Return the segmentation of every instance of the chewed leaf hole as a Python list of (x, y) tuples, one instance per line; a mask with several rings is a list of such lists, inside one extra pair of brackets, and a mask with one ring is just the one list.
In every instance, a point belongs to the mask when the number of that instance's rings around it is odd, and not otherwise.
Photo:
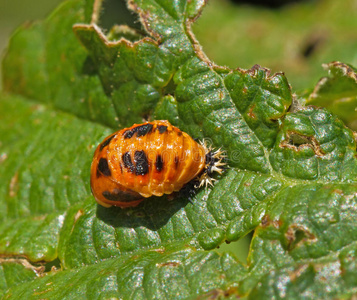
[(147, 35), (142, 26), (137, 15), (133, 11), (128, 9), (126, 2), (127, 1), (108, 0), (107, 1), (103, 1), (98, 9), (100, 11), (99, 18), (95, 23), (102, 28), (103, 31), (106, 35), (109, 41), (116, 41), (122, 38), (126, 39), (132, 42), (138, 41)]
[(295, 238), (291, 244), (290, 245), (291, 248), (293, 248), (306, 237), (305, 232), (301, 230), (296, 230), (295, 233), (294, 238)]
[(307, 242), (312, 242), (316, 241), (316, 238), (314, 234), (313, 234), (305, 228), (302, 227), (297, 225), (294, 225), (290, 226), (285, 234), (285, 236), (287, 240), (287, 249), (290, 251), (298, 247), (304, 243)]
[(312, 145), (313, 147), (312, 137), (302, 135), (294, 133), (290, 134), (289, 135), (289, 139), (288, 143), (293, 146), (298, 147), (302, 145)]
[(217, 250), (219, 252), (229, 252), (233, 254), (237, 257), (239, 261), (245, 264), (247, 263), (247, 260), (252, 239), (254, 231), (252, 231), (237, 241), (231, 242), (222, 243)]
[(102, 3), (102, 10), (100, 16), (100, 26), (104, 29), (109, 30), (115, 25), (121, 24), (126, 25), (133, 28), (141, 29), (141, 24), (137, 21), (138, 17), (130, 10), (129, 10), (125, 1), (107, 0)]
[(319, 143), (314, 136), (308, 136), (304, 135), (294, 132), (288, 132), (286, 136), (286, 139), (281, 142), (280, 145), (283, 148), (289, 148), (298, 151), (302, 150), (302, 148), (306, 147), (310, 147), (315, 153), (317, 156), (321, 156), (325, 155), (325, 154), (321, 148)]
[(45, 267), (45, 272), (49, 272), (54, 270), (58, 270), (61, 269), (61, 262), (57, 257), (56, 259), (50, 262), (48, 262), (44, 265)]
[(172, 77), (168, 83), (163, 87), (163, 92), (162, 90), (163, 95), (174, 95), (175, 93), (175, 89), (176, 91), (177, 86), (174, 81)]

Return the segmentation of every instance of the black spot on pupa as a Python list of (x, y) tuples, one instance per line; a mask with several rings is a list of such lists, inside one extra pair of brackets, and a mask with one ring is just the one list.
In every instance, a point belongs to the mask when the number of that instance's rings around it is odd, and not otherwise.
[(178, 136), (182, 136), (182, 131), (180, 131), (178, 132), (177, 133)]
[(166, 132), (167, 128), (167, 126), (161, 125), (160, 124), (157, 128), (160, 134), (164, 134), (162, 133)]
[(102, 151), (104, 147), (106, 147), (111, 141), (115, 136), (116, 135), (112, 135), (112, 136), (105, 140), (100, 146), (100, 151)]
[(141, 151), (135, 151), (134, 157), (134, 161), (136, 165), (135, 172), (136, 175), (144, 175), (148, 173), (149, 169), (148, 161), (145, 153), (142, 149)]
[(129, 152), (125, 152), (122, 156), (122, 160), (124, 164), (124, 167), (128, 169), (132, 173), (134, 173), (135, 169), (135, 167), (131, 160), (131, 157)]
[(106, 176), (111, 176), (111, 172), (109, 168), (107, 159), (103, 158), (100, 158), (97, 168), (97, 178), (98, 176), (98, 172)]
[(137, 128), (137, 137), (144, 136), (152, 131), (153, 125), (149, 123), (138, 127)]
[(153, 125), (149, 123), (130, 129), (126, 130), (123, 134), (124, 139), (128, 139), (133, 137), (135, 133), (137, 133), (137, 137), (144, 136), (152, 131)]
[(107, 199), (111, 201), (117, 201), (119, 200), (118, 195), (119, 197), (119, 194), (111, 193), (109, 191), (106, 191), (102, 192), (102, 195)]
[(102, 192), (102, 194), (106, 199), (111, 201), (128, 202), (135, 201), (140, 199), (143, 198), (139, 195), (134, 194), (119, 190), (120, 189), (114, 189), (112, 192), (108, 191), (106, 191)]
[(158, 154), (156, 158), (155, 166), (157, 171), (160, 172), (162, 171), (163, 167), (163, 162), (162, 158), (160, 154)]
[(137, 127), (134, 128), (130, 129), (129, 129), (125, 131), (124, 131), (123, 135), (124, 139), (129, 139), (133, 137), (133, 136), (137, 131)]

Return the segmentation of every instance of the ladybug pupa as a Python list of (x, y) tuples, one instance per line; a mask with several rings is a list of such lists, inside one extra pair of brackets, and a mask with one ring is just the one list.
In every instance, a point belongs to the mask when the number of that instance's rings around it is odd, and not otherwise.
[(178, 191), (186, 184), (193, 180), (198, 180), (196, 187), (211, 185), (213, 180), (210, 176), (213, 172), (222, 173), (225, 163), (221, 160), (225, 157), (220, 149), (215, 151), (204, 142), (198, 143), (187, 134), (164, 120), (137, 124), (130, 127), (116, 132), (107, 137), (96, 149), (91, 167), (91, 175), (90, 180), (92, 192), (97, 202), (104, 207), (117, 206), (123, 208), (136, 206), (146, 198), (154, 195), (160, 196)]

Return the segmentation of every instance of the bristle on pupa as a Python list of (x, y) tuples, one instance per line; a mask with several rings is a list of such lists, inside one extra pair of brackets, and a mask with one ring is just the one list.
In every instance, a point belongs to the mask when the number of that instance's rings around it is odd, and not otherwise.
[(197, 188), (204, 186), (206, 187), (210, 185), (213, 186), (213, 182), (217, 180), (213, 178), (211, 176), (212, 173), (216, 172), (220, 174), (224, 171), (226, 164), (224, 161), (225, 157), (226, 159), (225, 151), (224, 151), (220, 148), (216, 150), (213, 149), (211, 145), (207, 145), (207, 144), (206, 140), (204, 140), (200, 142), (203, 147), (204, 147), (206, 151), (205, 160), (205, 168), (203, 172), (198, 179), (199, 183), (197, 186)]

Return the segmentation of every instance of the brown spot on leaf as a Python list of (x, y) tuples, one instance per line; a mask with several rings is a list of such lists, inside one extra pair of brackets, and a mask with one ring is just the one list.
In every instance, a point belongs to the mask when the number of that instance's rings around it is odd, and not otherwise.
[(160, 254), (165, 253), (165, 248), (157, 248), (152, 250), (155, 252), (160, 253), (162, 253)]
[(18, 173), (16, 172), (14, 176), (11, 179), (9, 187), (9, 196), (11, 197), (15, 197), (17, 193), (18, 189)]
[(261, 226), (263, 227), (267, 227), (269, 225), (270, 221), (270, 217), (267, 215), (265, 215), (262, 220), (261, 222)]
[(340, 69), (343, 73), (346, 76), (351, 78), (357, 82), (357, 74), (349, 65), (336, 61), (335, 61), (328, 64), (323, 64), (322, 66), (326, 69), (328, 69), (333, 66), (334, 67)]
[[(48, 293), (49, 292), (53, 289), (52, 288), (50, 289), (38, 291), (34, 291), (32, 295), (35, 296), (37, 296)], [(41, 299), (45, 299), (42, 297), (38, 298)]]
[(0, 163), (4, 162), (7, 158), (7, 154), (6, 153), (2, 153), (0, 156)]
[(2, 264), (9, 263), (13, 263), (20, 264), (26, 268), (26, 269), (30, 269), (34, 271), (38, 276), (40, 276), (44, 273), (45, 269), (45, 266), (39, 265), (41, 266), (37, 266), (30, 263), (28, 259), (16, 257), (17, 258), (13, 258), (3, 257), (5, 258), (0, 258), (0, 265)]
[(256, 117), (256, 116), (253, 111), (254, 111), (254, 110), (256, 106), (254, 103), (253, 105), (251, 105), (249, 109), (248, 116), (253, 119), (257, 118)]
[(307, 266), (309, 265), (305, 264), (298, 267), (298, 268), (293, 271), (294, 272), (289, 273), (290, 281), (294, 281), (301, 276), (301, 274), (309, 267)]
[(172, 267), (176, 267), (182, 264), (179, 262), (167, 262), (165, 263), (157, 263), (156, 266), (159, 267), (165, 267), (169, 266)]
[(208, 300), (206, 299), (211, 300), (222, 299), (234, 296), (238, 299), (239, 299), (241, 295), (240, 295), (237, 287), (228, 287), (228, 288), (224, 290), (222, 289), (214, 289), (206, 293), (201, 295), (195, 299), (204, 300), (202, 299)]
[(335, 189), (333, 190), (332, 191), (332, 192), (340, 195), (343, 195), (343, 191), (339, 189)]
[(265, 215), (262, 220), (261, 223), (261, 225), (264, 229), (264, 227), (273, 226), (273, 227), (278, 229), (282, 226), (283, 222), (280, 220), (271, 220), (269, 215)]
[(82, 209), (79, 209), (74, 217), (74, 221), (72, 225), (71, 232), (71, 234), (74, 229), (76, 223), (79, 219), (84, 213)]
[(353, 136), (355, 141), (357, 142), (357, 132), (353, 132)]

